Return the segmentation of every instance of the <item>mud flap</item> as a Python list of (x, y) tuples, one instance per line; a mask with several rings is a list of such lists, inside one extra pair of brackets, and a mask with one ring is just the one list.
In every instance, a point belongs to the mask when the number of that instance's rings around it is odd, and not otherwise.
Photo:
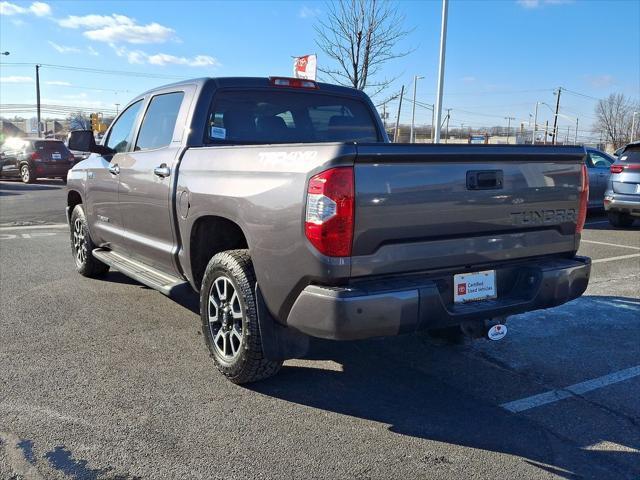
[(256, 284), (256, 298), (259, 329), (264, 357), (270, 360), (277, 361), (303, 357), (309, 352), (310, 337), (294, 330), (283, 326), (274, 319), (267, 308), (260, 290), (259, 285)]

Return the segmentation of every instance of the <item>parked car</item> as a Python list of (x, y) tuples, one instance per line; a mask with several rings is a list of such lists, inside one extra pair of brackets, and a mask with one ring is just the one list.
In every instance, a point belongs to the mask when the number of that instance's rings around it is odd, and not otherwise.
[(627, 146), (624, 146), (617, 149), (613, 152), (613, 156), (616, 158), (619, 158), (620, 155), (625, 148)]
[(74, 164), (74, 157), (62, 141), (34, 138), (8, 138), (0, 148), (0, 155), (1, 159), (0, 174), (2, 176), (21, 178), (24, 183), (34, 183), (37, 178), (58, 178), (66, 182), (67, 172)]
[(605, 194), (604, 203), (610, 223), (616, 227), (630, 227), (640, 215), (640, 141), (627, 145), (614, 164), (610, 168), (611, 174)]
[(597, 208), (602, 209), (604, 206), (604, 193), (606, 189), (610, 173), (610, 167), (616, 160), (606, 153), (596, 149), (587, 147), (586, 163), (589, 179), (589, 208)]
[(303, 356), (311, 336), (342, 341), (423, 331), (454, 332), (497, 340), (506, 334), (505, 320), (508, 315), (560, 305), (581, 295), (588, 285), (591, 259), (577, 255), (589, 198), (585, 148), (577, 146), (390, 144), (374, 105), (362, 91), (305, 80), (284, 78), (221, 78), (187, 81), (152, 90), (135, 98), (113, 122), (99, 146), (90, 131), (73, 131), (68, 144), (74, 150), (95, 152), (69, 172), (67, 213), (71, 228), (71, 247), (79, 274), (98, 277), (111, 267), (170, 296), (182, 295), (186, 288), (199, 292), (203, 336), (219, 371), (236, 384), (254, 381), (276, 374), (284, 359)]

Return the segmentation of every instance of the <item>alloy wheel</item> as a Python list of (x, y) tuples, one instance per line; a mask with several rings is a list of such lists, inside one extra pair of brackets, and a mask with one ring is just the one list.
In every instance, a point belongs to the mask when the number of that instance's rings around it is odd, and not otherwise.
[(237, 291), (231, 280), (225, 276), (219, 276), (213, 282), (209, 292), (208, 315), (210, 333), (215, 350), (225, 361), (231, 361), (238, 355), (243, 344), (243, 311)]
[(23, 165), (21, 169), (21, 177), (23, 181), (23, 182), (28, 183), (30, 179), (30, 174), (28, 166), (24, 165)]
[(73, 244), (75, 255), (75, 259), (78, 266), (82, 266), (86, 260), (87, 250), (84, 227), (82, 220), (78, 218), (74, 220), (73, 237)]

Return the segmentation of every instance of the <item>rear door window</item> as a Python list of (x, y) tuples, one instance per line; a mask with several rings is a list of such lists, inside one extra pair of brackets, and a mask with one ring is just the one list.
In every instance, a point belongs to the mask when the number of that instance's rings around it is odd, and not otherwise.
[(293, 92), (289, 90), (276, 91), (268, 89), (257, 89), (252, 91), (223, 90), (217, 93), (208, 121), (207, 135), (210, 143), (232, 143), (236, 144), (265, 143), (334, 142), (379, 142), (379, 134), (368, 105), (359, 99), (311, 92)]
[(168, 146), (172, 141), (177, 118), (184, 95), (184, 91), (165, 94), (157, 95), (152, 98), (142, 123), (135, 148), (136, 151), (155, 149)]

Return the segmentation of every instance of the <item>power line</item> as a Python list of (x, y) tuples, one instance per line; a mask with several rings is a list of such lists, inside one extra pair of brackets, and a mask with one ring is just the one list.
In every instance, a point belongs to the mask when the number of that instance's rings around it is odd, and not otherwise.
[(190, 77), (157, 74), (142, 72), (115, 70), (110, 70), (64, 65), (40, 63), (12, 62), (1, 62), (0, 65), (5, 66), (33, 66), (38, 65), (51, 69), (74, 71), (79, 71), (87, 73), (103, 74), (110, 75), (135, 77), (146, 78), (169, 79), (180, 80), (188, 79)]

